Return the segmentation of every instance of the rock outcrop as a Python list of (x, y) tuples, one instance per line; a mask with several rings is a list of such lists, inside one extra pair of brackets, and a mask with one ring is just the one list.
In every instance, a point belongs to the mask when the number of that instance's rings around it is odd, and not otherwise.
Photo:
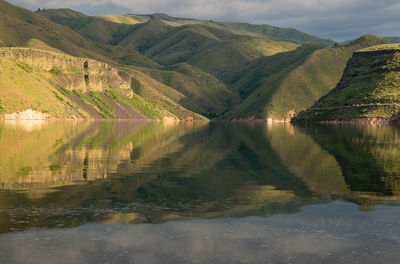
[(0, 56), (8, 59), (22, 62), (36, 69), (52, 73), (56, 76), (58, 81), (63, 87), (71, 90), (76, 89), (84, 91), (90, 90), (97, 91), (103, 91), (109, 88), (117, 89), (118, 91), (126, 96), (132, 97), (131, 80), (130, 74), (112, 67), (106, 63), (86, 58), (79, 58), (55, 52), (29, 48), (13, 47), (15, 48), (0, 48)]

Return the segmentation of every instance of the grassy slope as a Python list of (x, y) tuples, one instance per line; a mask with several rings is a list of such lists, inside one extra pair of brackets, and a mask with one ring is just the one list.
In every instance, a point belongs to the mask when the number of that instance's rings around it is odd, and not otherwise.
[(347, 120), (367, 118), (375, 118), (398, 119), (400, 111), (400, 96), (399, 87), (400, 76), (399, 72), (400, 66), (400, 44), (389, 44), (387, 45), (382, 45), (362, 50), (354, 54), (347, 66), (342, 78), (335, 89), (315, 103), (311, 108), (304, 112), (300, 113), (296, 120), (313, 120), (317, 121), (334, 120)]
[[(204, 72), (189, 65), (182, 66), (182, 65), (169, 67), (165, 70), (159, 69), (138, 68), (136, 69), (177, 90), (172, 92), (170, 88), (159, 90), (157, 93), (187, 108), (210, 117), (218, 116), (232, 108), (240, 102), (240, 98), (214, 77)], [(165, 24), (156, 18), (147, 23), (143, 23), (132, 27), (132, 32), (120, 42), (119, 46), (124, 48), (135, 47), (142, 51), (152, 47), (153, 41), (161, 37), (168, 37), (169, 32), (173, 31), (174, 28)], [(85, 20), (92, 21), (88, 24), (84, 23), (88, 28), (92, 22), (96, 23), (101, 19), (88, 17), (75, 17), (69, 21), (78, 25)], [(148, 93), (149, 89), (154, 91), (154, 87), (166, 87), (164, 86), (156, 85), (151, 88), (146, 88), (145, 97), (148, 96), (154, 102), (165, 101), (166, 98), (156, 99), (153, 93)], [(59, 22), (65, 18), (62, 14), (59, 18), (53, 16), (55, 11), (51, 10), (48, 12), (41, 12), (41, 14), (45, 14), (55, 21)], [(200, 36), (202, 41), (209, 43), (209, 46), (216, 42), (208, 42), (208, 37)], [(289, 49), (296, 45), (285, 43), (282, 45)], [(119, 27), (121, 25), (105, 21), (104, 22), (110, 25)], [(148, 83), (155, 82), (144, 77), (144, 81)], [(254, 46), (259, 43), (249, 43)], [(100, 38), (105, 35), (100, 34)], [(279, 47), (274, 47), (278, 51)], [(261, 48), (265, 49), (265, 45)], [(259, 57), (259, 53), (255, 52)], [(214, 57), (212, 53), (210, 57)], [(98, 34), (98, 31), (93, 34)], [(203, 60), (204, 64), (207, 61)]]
[(55, 22), (65, 25), (91, 40), (107, 44), (111, 44), (126, 48), (136, 48), (148, 57), (161, 64), (168, 65), (185, 62), (200, 68), (208, 72), (214, 72), (231, 66), (245, 63), (263, 55), (272, 55), (279, 52), (293, 50), (297, 45), (287, 42), (279, 42), (267, 39), (265, 35), (245, 31), (241, 32), (230, 28), (221, 26), (217, 27), (204, 21), (192, 20), (197, 23), (178, 23), (189, 20), (176, 19), (162, 14), (146, 16), (142, 18), (151, 19), (147, 22), (138, 24), (126, 23), (115, 23), (101, 17), (87, 17), (73, 16), (69, 18), (64, 16), (64, 9), (58, 17), (56, 9), (39, 13), (48, 17)]
[(173, 88), (186, 96), (179, 100), (180, 104), (186, 108), (208, 117), (213, 117), (218, 116), (238, 105), (242, 100), (224, 84), (214, 77), (188, 64), (178, 64), (169, 67), (164, 70), (160, 70), (142, 69), (143, 72), (155, 79)]
[[(83, 57), (89, 57), (94, 59), (111, 63), (115, 62), (120, 63), (157, 68), (157, 64), (141, 55), (140, 53), (132, 49), (124, 49), (98, 43), (88, 40), (69, 28), (53, 22), (39, 14), (45, 13), (44, 12), (34, 13), (29, 10), (12, 5), (2, 0), (0, 0), (0, 46), (24, 46), (32, 39), (37, 39), (52, 47), (74, 56)], [(62, 18), (68, 17), (81, 18), (85, 16), (81, 13), (65, 9), (56, 12)], [(53, 12), (52, 15), (55, 13), (51, 10), (45, 12)]]
[(133, 24), (120, 23), (117, 19), (113, 19), (113, 16), (90, 16), (68, 9), (49, 9), (49, 10), (37, 12), (39, 14), (48, 18), (52, 21), (68, 27), (88, 39), (105, 44), (113, 44), (117, 42), (131, 30)]
[(226, 74), (222, 78), (243, 96), (242, 97), (246, 98), (240, 106), (226, 116), (231, 119), (254, 118), (262, 119), (266, 118), (281, 119), (290, 119), (292, 115), (308, 108), (321, 97), (335, 87), (341, 76), (348, 60), (350, 59), (352, 52), (358, 49), (381, 43), (385, 43), (385, 41), (376, 37), (368, 35), (356, 40), (345, 46), (325, 49), (314, 45), (307, 45), (300, 48), (293, 52), (278, 54), (274, 56), (261, 58), (252, 62), (233, 73)]
[(144, 22), (143, 19), (138, 18), (131, 15), (102, 15), (98, 16), (95, 16), (102, 19), (108, 21), (115, 23), (125, 24), (129, 25), (133, 25)]
[[(82, 87), (76, 87), (70, 90), (62, 86), (60, 79), (80, 75), (75, 73), (78, 69), (61, 69), (57, 68), (57, 72), (50, 72), (38, 69), (19, 61), (10, 60), (0, 56), (0, 98), (1, 102), (0, 109), (1, 114), (20, 112), (31, 109), (50, 114), (52, 117), (65, 118), (75, 116), (79, 118), (127, 118), (142, 119), (146, 116), (155, 119), (162, 119), (165, 117), (174, 117), (174, 115), (161, 107), (137, 95), (129, 98), (119, 94), (110, 87), (107, 91), (74, 91)], [(72, 61), (77, 58), (62, 54), (57, 55), (53, 50), (50, 55), (57, 57), (61, 60)], [(40, 50), (35, 50), (35, 54), (43, 54), (38, 60), (46, 60), (47, 51)], [(193, 117), (194, 113), (187, 114)], [(1, 49), (9, 50), (6, 47)]]
[(245, 23), (238, 23), (216, 22), (204, 20), (190, 19), (172, 17), (164, 14), (153, 14), (151, 15), (145, 15), (142, 17), (148, 17), (157, 18), (174, 27), (186, 25), (203, 25), (227, 32), (235, 34), (260, 37), (266, 37), (271, 40), (282, 42), (290, 42), (300, 44), (305, 44), (310, 43), (322, 45), (328, 47), (332, 46), (336, 43), (331, 40), (319, 38), (306, 33), (304, 33), (295, 29), (274, 27), (270, 25), (257, 25)]
[(185, 25), (183, 26), (174, 28), (153, 40), (151, 47), (144, 50), (144, 54), (163, 65), (168, 65), (185, 62), (210, 73), (215, 73), (233, 66), (245, 63), (264, 55), (271, 55), (280, 52), (292, 50), (297, 47), (295, 44), (287, 43), (280, 43), (262, 38), (258, 38), (233, 34), (202, 25)]
[(57, 99), (56, 94), (61, 97), (63, 96), (58, 90), (49, 83), (48, 78), (39, 71), (35, 70), (28, 72), (14, 62), (0, 57), (0, 113), (13, 113), (19, 111), (24, 111), (28, 108), (46, 113), (51, 113), (55, 116), (62, 117), (65, 115), (77, 115), (78, 113), (75, 109)]
[(0, 38), (5, 45), (14, 46), (24, 46), (30, 39), (38, 39), (55, 48), (76, 56), (87, 56), (95, 58), (103, 57), (94, 52), (97, 48), (96, 44), (88, 41), (75, 32), (58, 24), (50, 22), (49, 20), (28, 10), (17, 7), (0, 0)]
[(181, 100), (186, 100), (186, 96), (182, 93), (152, 78), (147, 74), (143, 73), (142, 70), (135, 70), (129, 69), (132, 73), (141, 83), (143, 87), (142, 96), (146, 99), (174, 114), (178, 119), (184, 119), (188, 117), (192, 117), (197, 120), (204, 120), (205, 118), (199, 114), (197, 114), (187, 109), (180, 104)]
[[(160, 81), (171, 86), (164, 90), (157, 90), (153, 87), (148, 89), (143, 95), (154, 102), (161, 101), (180, 111), (183, 110), (175, 104), (181, 105), (210, 116), (217, 116), (225, 112), (229, 108), (234, 107), (240, 100), (222, 84), (212, 76), (193, 68), (180, 71), (175, 67), (172, 72), (170, 68), (165, 71), (156, 63), (142, 56), (133, 48), (137, 48), (147, 56), (160, 63), (171, 65), (177, 63), (186, 62), (208, 72), (216, 74), (226, 69), (249, 62), (264, 55), (271, 55), (278, 52), (292, 50), (297, 46), (292, 43), (271, 41), (264, 36), (279, 39), (290, 31), (275, 28), (268, 26), (254, 26), (245, 24), (216, 23), (205, 21), (173, 18), (166, 15), (158, 14), (143, 16), (128, 15), (124, 16), (90, 17), (78, 12), (65, 9), (42, 11), (38, 14), (44, 15), (56, 22), (64, 24), (96, 42), (89, 41), (60, 25), (51, 22), (44, 18), (25, 9), (14, 7), (4, 2), (0, 2), (5, 12), (0, 14), (5, 22), (0, 27), (0, 38), (4, 44), (13, 45), (26, 45), (34, 37), (30, 35), (33, 31), (35, 38), (46, 44), (36, 43), (32, 44), (47, 49), (54, 48), (70, 54), (90, 57), (104, 61), (120, 63), (145, 67), (135, 69), (145, 72)], [(140, 73), (140, 77), (148, 83), (158, 83)], [(15, 28), (11, 34), (8, 29), (14, 19)], [(298, 43), (302, 43), (306, 37), (300, 33), (303, 39), (299, 38)], [(155, 94), (164, 95), (161, 99), (156, 99)], [(108, 46), (103, 44), (119, 44), (116, 46)], [(166, 86), (160, 85), (155, 85), (161, 89)], [(142, 70), (149, 67), (154, 70)], [(21, 25), (20, 20), (26, 21)]]
[[(75, 32), (65, 27), (50, 21), (46, 18), (40, 15), (25, 9), (14, 6), (0, 0), (0, 38), (5, 45), (18, 46), (24, 46), (53, 51), (60, 51), (78, 56), (89, 57), (112, 63), (136, 64), (150, 68), (160, 68), (159, 65), (146, 58), (133, 49), (127, 49), (111, 46), (107, 46), (87, 40)], [(169, 109), (176, 110), (176, 114), (184, 118), (187, 116), (196, 116), (202, 118), (190, 111), (183, 108), (177, 102), (171, 101), (171, 99), (164, 96), (157, 99), (160, 101), (168, 101), (168, 105)], [(70, 16), (77, 18), (85, 18), (85, 15), (68, 10), (62, 10), (61, 17)], [(150, 101), (158, 101), (153, 97), (149, 97)], [(154, 79), (147, 82), (156, 82)], [(142, 105), (143, 101), (136, 104)], [(161, 85), (155, 87), (166, 87)], [(151, 79), (146, 76), (146, 80)]]

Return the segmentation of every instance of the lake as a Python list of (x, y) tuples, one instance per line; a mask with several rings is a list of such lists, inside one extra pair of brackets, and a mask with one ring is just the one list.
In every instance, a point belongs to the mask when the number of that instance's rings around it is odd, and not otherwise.
[(394, 126), (308, 125), (209, 122), (175, 123), (120, 121), (45, 121), (2, 121), (0, 127), (0, 263), (282, 263), (396, 263), (400, 261), (400, 128)]

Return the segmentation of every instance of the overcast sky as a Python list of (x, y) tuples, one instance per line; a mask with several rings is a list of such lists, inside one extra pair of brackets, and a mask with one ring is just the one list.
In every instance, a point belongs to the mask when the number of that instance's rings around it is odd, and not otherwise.
[(382, 36), (400, 36), (400, 0), (394, 0), (272, 0), (95, 0), (7, 0), (10, 2), (33, 10), (39, 7), (52, 8), (68, 7), (92, 15), (99, 14), (150, 13), (166, 13), (173, 16), (197, 18), (231, 22), (246, 22), (260, 24), (269, 24), (277, 26), (294, 28), (322, 37), (341, 41), (355, 38), (367, 33)]

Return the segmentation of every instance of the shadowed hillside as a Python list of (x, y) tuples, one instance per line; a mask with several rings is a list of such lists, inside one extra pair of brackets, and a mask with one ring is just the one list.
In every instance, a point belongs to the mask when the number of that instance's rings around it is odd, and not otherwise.
[(400, 112), (400, 96), (399, 92), (400, 68), (400, 44), (385, 44), (363, 49), (355, 52), (352, 58), (348, 63), (345, 71), (341, 79), (336, 88), (316, 102), (311, 108), (302, 113), (294, 120), (326, 121), (344, 121), (355, 120), (369, 122), (384, 122), (390, 120), (398, 120)]
[[(59, 10), (42, 11), (38, 13), (49, 18), (55, 22), (65, 25), (91, 40), (126, 48), (135, 48), (149, 58), (163, 65), (168, 65), (185, 62), (193, 65), (208, 72), (217, 72), (224, 68), (248, 62), (263, 55), (272, 55), (279, 52), (293, 50), (298, 42), (283, 41), (269, 39), (267, 35), (247, 31), (238, 25), (228, 27), (229, 23), (211, 23), (206, 21), (175, 18), (160, 14), (141, 16), (149, 20), (143, 23), (123, 23), (113, 22), (106, 18), (77, 15), (73, 14), (69, 18), (65, 16), (66, 10)], [(57, 12), (61, 13), (57, 17)]]
[(292, 52), (283, 53), (268, 57), (262, 57), (232, 71), (225, 72), (221, 77), (225, 81), (245, 99), (241, 105), (225, 116), (230, 119), (266, 119), (270, 118), (278, 120), (289, 120), (299, 112), (306, 109), (311, 106), (321, 97), (333, 89), (340, 79), (346, 65), (347, 61), (351, 58), (353, 51), (378, 44), (388, 43), (384, 40), (373, 36), (367, 35), (356, 40), (344, 46), (325, 49), (319, 46), (313, 45), (305, 45)]

